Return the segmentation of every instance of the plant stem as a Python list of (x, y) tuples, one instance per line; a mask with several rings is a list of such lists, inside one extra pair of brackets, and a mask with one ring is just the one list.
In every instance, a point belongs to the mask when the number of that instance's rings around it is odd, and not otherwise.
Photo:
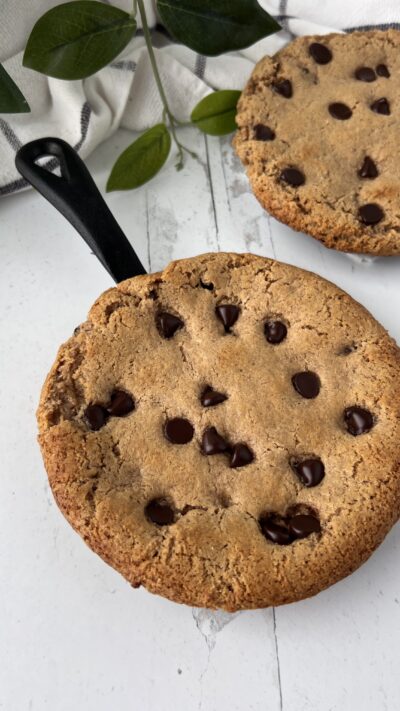
[(137, 12), (137, 0), (133, 0), (133, 4), (132, 15), (135, 19)]
[(162, 114), (167, 117), (173, 138), (178, 150), (178, 161), (176, 166), (179, 171), (183, 166), (183, 151), (186, 150), (179, 141), (176, 134), (175, 127), (176, 121), (169, 107), (168, 101), (164, 90), (158, 69), (154, 51), (152, 44), (150, 31), (148, 26), (146, 13), (143, 0), (134, 0), (135, 4), (137, 2), (142, 23), (144, 37), (148, 51), (150, 60), (154, 75), (155, 80), (164, 109)]

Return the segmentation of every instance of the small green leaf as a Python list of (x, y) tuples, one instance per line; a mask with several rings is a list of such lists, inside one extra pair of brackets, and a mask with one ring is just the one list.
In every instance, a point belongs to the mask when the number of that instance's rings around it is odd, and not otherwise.
[(228, 134), (236, 130), (235, 120), (237, 103), (242, 92), (235, 90), (221, 90), (213, 93), (207, 96), (200, 101), (193, 110), (191, 114), (191, 121), (204, 133), (217, 136)]
[(280, 30), (279, 24), (266, 12), (262, 9), (256, 0), (157, 0), (157, 7), (163, 23), (174, 38), (199, 53), (214, 56), (228, 51), (237, 50), (247, 47), (261, 39)]
[(129, 14), (115, 7), (104, 4), (95, 0), (76, 0), (56, 6), (44, 14), (36, 23), (30, 35), (25, 51), (23, 61), (24, 66), (53, 77), (69, 80), (76, 80), (90, 76), (111, 62), (125, 47), (135, 34), (136, 22)]
[(107, 183), (107, 192), (119, 190), (128, 190), (136, 188), (147, 182), (157, 174), (167, 159), (171, 148), (171, 137), (165, 124), (161, 123), (148, 130), (130, 145), (119, 157), (113, 167)]
[(21, 92), (4, 68), (0, 64), (0, 113), (25, 113), (30, 112), (30, 108), (26, 100)]

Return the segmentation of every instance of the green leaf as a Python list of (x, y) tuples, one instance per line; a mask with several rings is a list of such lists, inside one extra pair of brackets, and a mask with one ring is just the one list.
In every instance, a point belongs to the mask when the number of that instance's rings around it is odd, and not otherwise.
[(260, 6), (256, 0), (157, 0), (157, 5), (162, 21), (174, 38), (199, 53), (214, 56), (228, 51), (237, 50), (247, 47), (259, 40), (281, 29), (278, 23), (267, 13)]
[(95, 0), (77, 0), (56, 6), (44, 14), (36, 23), (30, 35), (25, 51), (23, 61), (24, 66), (53, 77), (69, 80), (76, 80), (90, 76), (111, 62), (125, 47), (133, 37), (136, 29), (136, 22), (129, 14), (115, 7), (104, 4)]
[(26, 100), (21, 92), (4, 68), (0, 64), (0, 113), (25, 113), (30, 112), (30, 108)]
[(191, 114), (191, 121), (203, 132), (210, 135), (219, 136), (231, 133), (236, 130), (236, 125), (235, 120), (237, 103), (242, 92), (235, 90), (221, 90), (213, 93), (207, 96), (200, 101), (193, 110)]
[(171, 137), (165, 124), (161, 123), (148, 130), (130, 145), (119, 157), (113, 167), (107, 183), (106, 191), (129, 190), (140, 186), (147, 182), (157, 174), (167, 159), (171, 148)]

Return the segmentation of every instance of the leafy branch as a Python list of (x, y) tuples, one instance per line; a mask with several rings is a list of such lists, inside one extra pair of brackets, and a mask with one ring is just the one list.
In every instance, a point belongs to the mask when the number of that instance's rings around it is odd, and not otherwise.
[[(143, 0), (137, 0), (142, 23), (144, 36), (149, 54), (149, 58), (151, 63), (155, 80), (164, 109), (164, 114), (168, 121), (171, 132), (178, 150), (178, 160), (175, 167), (179, 170), (183, 168), (184, 148), (178, 140), (175, 129), (176, 125), (176, 120), (169, 108), (169, 106), (158, 70), (157, 64), (153, 47)], [(164, 159), (159, 166), (161, 167), (165, 161)], [(117, 166), (115, 164), (113, 171)], [(169, 149), (167, 155), (168, 158)]]
[[(143, 0), (133, 0), (133, 10), (131, 14), (96, 0), (73, 0), (52, 8), (37, 21), (29, 37), (23, 59), (24, 66), (58, 79), (75, 80), (86, 78), (106, 66), (117, 57), (135, 35), (137, 10), (140, 15), (145, 40), (156, 84), (163, 107), (163, 121), (146, 131), (129, 146), (116, 161), (107, 183), (107, 190), (124, 190), (138, 187), (154, 177), (164, 164), (170, 152), (172, 137), (177, 149), (177, 169), (183, 168), (184, 152), (194, 155), (178, 140), (177, 129), (180, 123), (171, 111), (158, 68)], [(157, 0), (157, 8), (162, 21), (173, 39), (204, 55), (212, 56), (244, 48), (280, 29), (278, 23), (262, 9), (256, 0)], [(191, 124), (206, 134), (222, 136), (235, 130), (236, 107), (240, 91), (222, 90), (209, 95), (199, 102), (191, 114)], [(16, 85), (0, 64), (0, 113), (29, 111), (29, 106)]]

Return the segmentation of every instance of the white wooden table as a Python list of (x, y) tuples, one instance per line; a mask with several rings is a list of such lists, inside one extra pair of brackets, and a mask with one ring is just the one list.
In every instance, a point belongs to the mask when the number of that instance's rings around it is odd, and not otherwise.
[[(64, 520), (53, 502), (36, 441), (35, 413), (40, 387), (59, 345), (83, 319), (96, 296), (111, 285), (111, 279), (66, 222), (41, 198), (32, 191), (0, 201), (0, 325), (0, 431), (1, 445), (0, 518), (0, 709), (7, 711), (327, 711), (398, 711), (400, 707), (400, 526), (395, 527), (375, 555), (354, 575), (313, 599), (286, 607), (230, 615), (186, 608), (148, 594), (143, 588), (135, 591), (113, 570), (91, 553)], [(337, 283), (370, 309), (400, 343), (400, 259), (391, 257), (371, 263), (328, 251), (311, 238), (296, 234), (263, 213), (227, 140), (207, 139), (188, 129), (182, 138), (199, 154), (199, 161), (187, 160), (185, 170), (176, 174), (172, 161), (151, 184), (135, 192), (110, 194), (106, 199), (146, 266), (154, 272), (170, 260), (211, 250), (253, 251), (313, 270)], [(94, 153), (87, 163), (102, 191), (112, 162), (133, 136), (120, 132)]]

